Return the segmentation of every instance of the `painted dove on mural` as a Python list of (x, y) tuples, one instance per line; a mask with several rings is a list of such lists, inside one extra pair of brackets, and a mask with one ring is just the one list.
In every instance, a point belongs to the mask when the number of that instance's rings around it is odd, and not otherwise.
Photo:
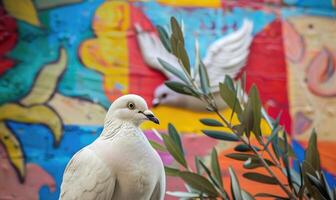
[(116, 99), (110, 107), (105, 119), (104, 128), (100, 136), (92, 143), (75, 154), (68, 164), (65, 170), (62, 183), (60, 199), (154, 199), (156, 200), (163, 199), (165, 192), (165, 174), (163, 164), (158, 154), (152, 147), (139, 127), (142, 122), (148, 120), (158, 124), (158, 120), (148, 108), (145, 100), (141, 97), (137, 95), (129, 94)]
[[(253, 38), (252, 34), (253, 28), (253, 22), (247, 19), (244, 19), (241, 28), (231, 34), (221, 37), (210, 45), (203, 61), (209, 73), (210, 84), (215, 95), (215, 101), (220, 109), (224, 109), (226, 105), (221, 99), (219, 92), (218, 83), (224, 80), (225, 75), (228, 75), (234, 79), (245, 65), (247, 61), (249, 53), (249, 48)], [(138, 42), (145, 62), (151, 67), (162, 72), (169, 80), (176, 80), (176, 78), (171, 74), (165, 71), (159, 62), (158, 58), (162, 59), (170, 64), (174, 67), (178, 68), (180, 65), (176, 57), (168, 52), (164, 47), (157, 35), (153, 33), (143, 32), (142, 28), (138, 25), (136, 25)], [(206, 108), (202, 101), (192, 97), (185, 95), (178, 94), (171, 90), (163, 84), (156, 88), (153, 101), (153, 105), (159, 105), (159, 104), (185, 108), (197, 111), (205, 111)], [(199, 81), (198, 76), (195, 81)]]

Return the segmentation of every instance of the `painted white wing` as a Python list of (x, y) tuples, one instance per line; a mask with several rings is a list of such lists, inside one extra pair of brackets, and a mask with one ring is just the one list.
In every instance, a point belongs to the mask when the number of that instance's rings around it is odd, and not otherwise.
[(158, 58), (160, 58), (165, 61), (169, 63), (173, 66), (179, 68), (180, 66), (176, 57), (172, 54), (167, 51), (163, 45), (159, 38), (155, 33), (151, 32), (145, 32), (139, 24), (135, 24), (135, 26), (137, 33), (137, 38), (140, 49), (144, 60), (146, 64), (150, 66), (152, 68), (161, 71), (166, 77), (170, 79), (174, 77), (174, 76), (165, 70), (163, 68), (159, 62), (158, 63)]
[(208, 49), (205, 57), (203, 61), (208, 71), (209, 75), (210, 85), (213, 86), (218, 86), (218, 83), (223, 81), (225, 75), (229, 75), (233, 78), (237, 75), (246, 64), (248, 58), (250, 45), (253, 38), (252, 36), (253, 24), (250, 20), (244, 18), (241, 28), (233, 33), (223, 37), (214, 42), (210, 45)]
[(112, 199), (113, 194), (115, 185), (115, 179), (112, 175), (110, 169), (106, 165), (93, 151), (88, 148), (84, 148), (75, 154), (68, 164), (66, 168), (63, 176), (63, 180), (61, 188), (60, 200), (101, 200)]
[[(249, 49), (253, 36), (252, 38), (253, 22), (247, 19), (244, 19), (241, 28), (233, 33), (223, 37), (212, 43), (209, 47), (203, 62), (207, 68), (209, 74), (210, 84), (214, 90), (218, 90), (218, 83), (224, 80), (225, 75), (229, 75), (234, 78), (245, 65), (249, 54)], [(136, 24), (138, 42), (144, 59), (149, 66), (162, 72), (170, 79), (174, 79), (174, 76), (165, 70), (163, 68), (156, 58), (160, 58), (175, 67), (179, 69), (181, 68), (176, 57), (165, 49), (158, 36), (153, 33), (144, 32), (139, 24)]]

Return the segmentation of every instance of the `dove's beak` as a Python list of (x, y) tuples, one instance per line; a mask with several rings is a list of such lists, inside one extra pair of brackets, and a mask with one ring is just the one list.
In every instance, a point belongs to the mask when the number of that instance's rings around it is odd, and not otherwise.
[(150, 110), (144, 110), (146, 111), (142, 112), (147, 118), (149, 120), (157, 124), (159, 124), (159, 121)]

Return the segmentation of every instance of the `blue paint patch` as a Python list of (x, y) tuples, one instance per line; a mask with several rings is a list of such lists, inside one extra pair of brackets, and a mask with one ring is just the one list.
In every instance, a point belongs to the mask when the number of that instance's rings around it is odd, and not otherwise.
[(223, 36), (233, 32), (235, 29), (240, 27), (244, 18), (248, 18), (254, 22), (254, 27), (253, 34), (256, 34), (264, 29), (264, 27), (271, 23), (275, 19), (275, 15), (272, 13), (267, 13), (260, 10), (254, 10), (239, 8), (234, 8), (231, 13), (220, 8), (216, 9), (212, 8), (176, 8), (169, 6), (161, 5), (155, 2), (147, 2), (145, 3), (140, 3), (134, 4), (138, 7), (140, 7), (145, 14), (154, 25), (160, 25), (168, 29), (168, 25), (170, 22), (170, 17), (174, 15), (178, 21), (183, 22), (183, 30), (186, 37), (185, 45), (190, 57), (191, 63), (194, 63), (195, 57), (195, 38), (199, 41), (201, 57), (204, 57), (209, 44)]
[(321, 8), (328, 8), (332, 9), (333, 8), (332, 1), (334, 0), (284, 0), (284, 4), (285, 3), (289, 5), (302, 7)]
[(315, 8), (306, 8), (294, 7), (292, 8), (282, 8), (281, 11), (281, 15), (283, 19), (291, 18), (292, 17), (303, 16), (303, 17), (307, 15), (314, 16), (325, 17), (332, 18), (336, 18), (336, 10), (330, 9), (325, 9), (319, 8), (321, 9)]
[(32, 86), (38, 72), (45, 64), (55, 61), (58, 57), (58, 49), (62, 46), (66, 49), (68, 58), (67, 68), (60, 81), (58, 87), (58, 91), (64, 95), (92, 100), (102, 105), (106, 108), (111, 104), (104, 93), (102, 75), (83, 66), (79, 59), (78, 52), (81, 43), (90, 38), (95, 38), (91, 30), (91, 25), (92, 19), (97, 7), (104, 1), (102, 0), (97, 1), (86, 1), (82, 3), (48, 10), (40, 13), (40, 17), (45, 27), (41, 28), (37, 28), (23, 22), (18, 21), (19, 40), (14, 50), (9, 53), (9, 57), (17, 61), (16, 66), (3, 75), (0, 80), (0, 104), (13, 101), (17, 101), (29, 92)]
[(98, 137), (102, 130), (102, 127), (78, 126), (64, 126), (64, 134), (61, 142), (59, 146), (53, 148), (53, 140), (52, 133), (44, 125), (34, 125), (12, 122), (8, 122), (9, 127), (13, 130), (21, 142), (27, 163), (33, 163), (38, 165), (51, 175), (54, 178), (56, 186), (56, 191), (53, 193), (45, 186), (41, 188), (39, 194), (41, 199), (55, 200), (58, 199), (62, 177), (66, 165), (72, 156), (80, 149), (92, 142)]

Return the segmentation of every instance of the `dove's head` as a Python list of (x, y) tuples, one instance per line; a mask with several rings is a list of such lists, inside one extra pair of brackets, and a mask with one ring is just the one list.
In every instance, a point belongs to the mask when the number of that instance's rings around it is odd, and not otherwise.
[(138, 126), (143, 122), (147, 120), (151, 121), (159, 125), (159, 121), (149, 109), (148, 109), (146, 101), (141, 97), (137, 95), (132, 94), (128, 94), (120, 97), (113, 102), (108, 111), (105, 120), (105, 124), (115, 119), (119, 120), (124, 121), (130, 122)]
[(179, 99), (180, 95), (175, 92), (167, 87), (166, 85), (162, 84), (155, 89), (153, 102), (152, 103), (154, 107), (158, 106), (159, 105), (165, 105), (176, 106), (180, 106), (181, 102)]

